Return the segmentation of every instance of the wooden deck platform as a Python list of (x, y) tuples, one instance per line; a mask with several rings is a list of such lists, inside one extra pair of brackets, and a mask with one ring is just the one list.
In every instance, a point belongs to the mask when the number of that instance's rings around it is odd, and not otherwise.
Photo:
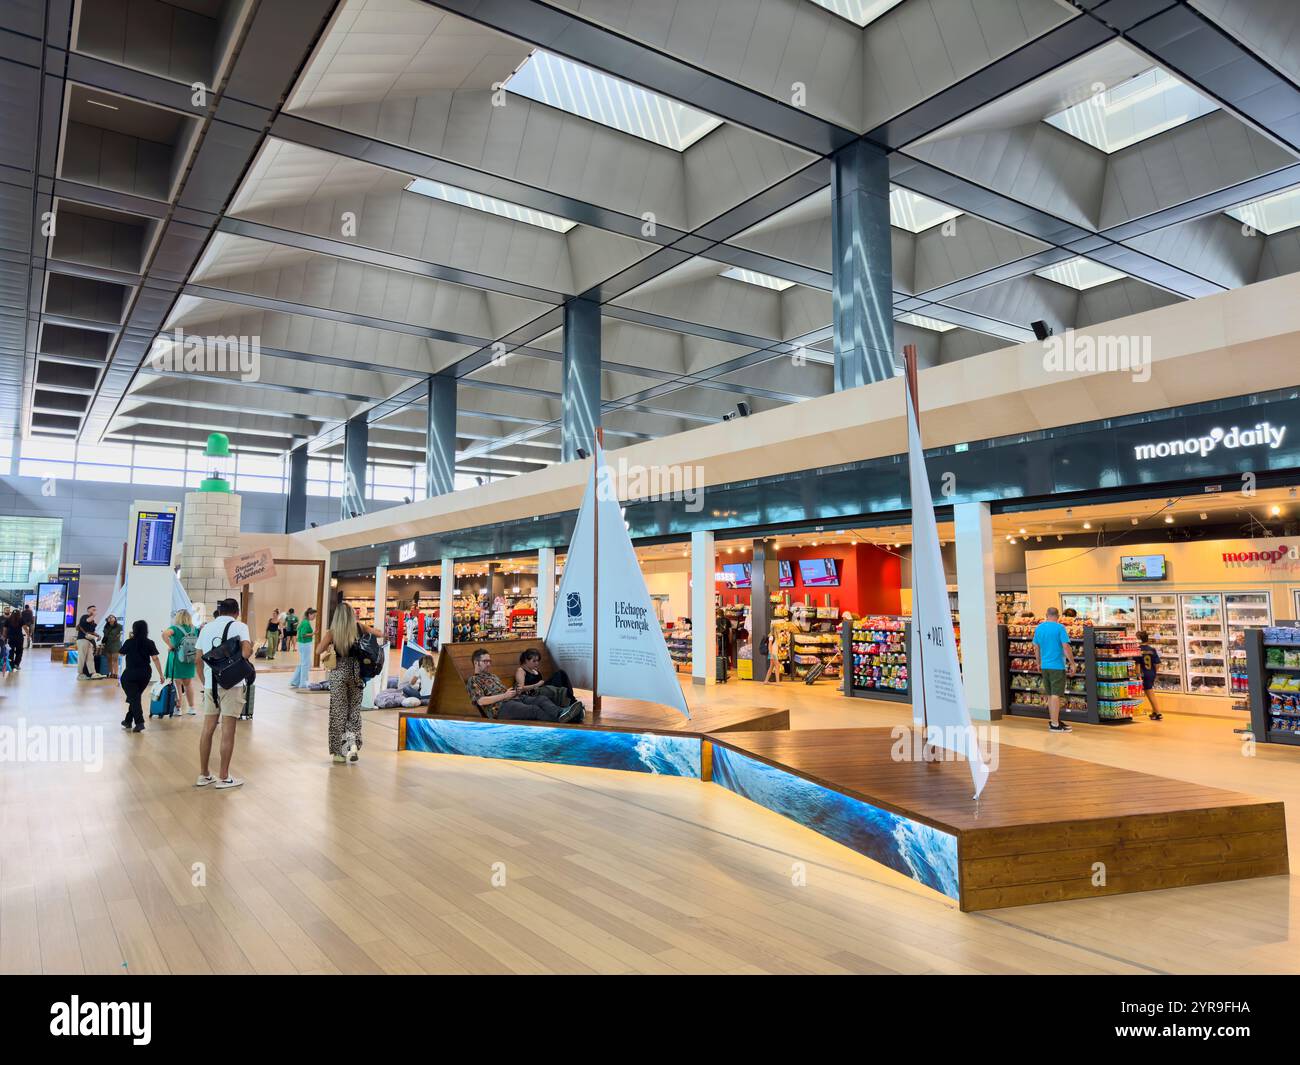
[[(1283, 874), (1288, 872), (1284, 803), (1003, 744), (998, 749), (998, 763), (978, 803), (973, 800), (969, 768), (962, 762), (896, 761), (892, 728), (725, 733), (710, 738), (713, 780), (855, 848), (959, 900), (962, 910), (976, 910)], [(882, 834), (904, 842), (895, 848)]]

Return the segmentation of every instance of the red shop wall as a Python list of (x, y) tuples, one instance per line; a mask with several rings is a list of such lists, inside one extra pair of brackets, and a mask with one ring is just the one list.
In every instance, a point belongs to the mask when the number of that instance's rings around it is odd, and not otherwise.
[[(895, 555), (872, 545), (855, 544), (796, 547), (786, 548), (778, 552), (778, 558), (791, 564), (796, 587), (781, 590), (789, 593), (793, 601), (802, 601), (807, 594), (813, 606), (823, 605), (828, 594), (832, 605), (855, 614), (899, 614), (901, 609), (901, 576), (900, 559)], [(804, 588), (801, 582), (798, 559), (837, 558), (841, 581), (840, 588)], [(725, 605), (737, 602), (748, 605), (750, 599), (749, 589), (735, 589), (719, 582), (716, 587)], [(718, 556), (715, 569), (720, 574), (725, 563), (751, 562), (753, 554), (747, 550)]]

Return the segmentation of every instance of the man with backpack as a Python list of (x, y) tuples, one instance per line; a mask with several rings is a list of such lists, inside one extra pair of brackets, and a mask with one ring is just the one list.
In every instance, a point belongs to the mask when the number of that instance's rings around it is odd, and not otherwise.
[[(254, 652), (248, 627), (239, 618), (239, 604), (234, 598), (219, 601), (214, 618), (205, 624), (198, 634), (196, 666), (198, 680), (203, 691), (204, 722), (200, 745), (200, 773), (196, 781), (198, 788), (212, 783), (219, 790), (241, 786), (245, 781), (230, 775), (230, 767), (238, 722), (247, 705), (247, 687), (255, 681), (256, 671), (251, 660)], [(213, 738), (219, 719), (222, 727), (219, 776), (215, 778), (208, 772)]]

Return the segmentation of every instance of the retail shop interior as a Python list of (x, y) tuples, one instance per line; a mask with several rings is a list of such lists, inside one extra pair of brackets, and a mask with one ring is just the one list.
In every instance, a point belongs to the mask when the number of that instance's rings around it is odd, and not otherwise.
[[(992, 519), (997, 655), (1005, 712), (1015, 716), (1046, 717), (1046, 700), (1032, 647), (1033, 630), (1051, 606), (1064, 613), (1076, 657), (1062, 702), (1066, 721), (1100, 725), (1129, 724), (1149, 710), (1137, 664), (1144, 647), (1157, 652), (1153, 693), (1166, 710), (1230, 717), (1249, 730), (1252, 700), (1266, 707), (1260, 722), (1293, 742), (1300, 719), (1300, 639), (1284, 640), (1280, 626), (1300, 617), (1300, 560), (1285, 539), (1300, 511), (1293, 488), (1272, 488), (1247, 498), (1159, 498), (995, 514)], [(718, 680), (762, 681), (764, 677), (837, 688), (849, 697), (908, 702), (911, 697), (911, 526), (896, 524), (718, 537), (713, 548), (713, 602)], [(452, 640), (477, 642), (537, 634), (537, 555), (456, 563)], [(670, 656), (685, 680), (694, 670), (692, 551), (688, 540), (639, 546), (636, 555)], [(436, 647), (440, 614), (440, 566), (429, 562), (388, 571), (385, 611), (386, 636)], [(960, 658), (962, 648), (954, 528), (940, 522), (939, 533)], [(367, 621), (374, 616), (374, 576), (338, 576), (338, 590)], [(1259, 676), (1252, 678), (1248, 655), (1252, 633), (1274, 632), (1273, 643), (1261, 644)], [(753, 643), (759, 607), (775, 665)]]

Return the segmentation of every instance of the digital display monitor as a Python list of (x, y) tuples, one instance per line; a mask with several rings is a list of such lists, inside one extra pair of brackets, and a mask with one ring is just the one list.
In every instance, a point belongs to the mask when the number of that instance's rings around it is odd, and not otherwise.
[(728, 563), (723, 565), (723, 571), (730, 578), (727, 582), (731, 588), (751, 588), (751, 563)]
[(795, 586), (791, 563), (788, 561), (779, 561), (778, 565), (779, 577), (779, 587), (784, 588), (790, 588)]
[(1126, 581), (1159, 581), (1167, 578), (1166, 555), (1141, 555), (1139, 556), (1121, 556), (1121, 580)]
[(802, 584), (806, 587), (838, 587), (840, 583), (837, 561), (831, 558), (799, 559), (800, 577)]
[(134, 566), (170, 566), (176, 516), (175, 512), (152, 512), (140, 511), (137, 520), (134, 553)]
[(35, 611), (37, 625), (52, 628), (64, 627), (65, 615), (66, 585), (60, 582), (43, 582), (38, 585)]
[(78, 600), (75, 595), (68, 594), (65, 601), (64, 620), (65, 626), (74, 626), (77, 622), (77, 610)]

